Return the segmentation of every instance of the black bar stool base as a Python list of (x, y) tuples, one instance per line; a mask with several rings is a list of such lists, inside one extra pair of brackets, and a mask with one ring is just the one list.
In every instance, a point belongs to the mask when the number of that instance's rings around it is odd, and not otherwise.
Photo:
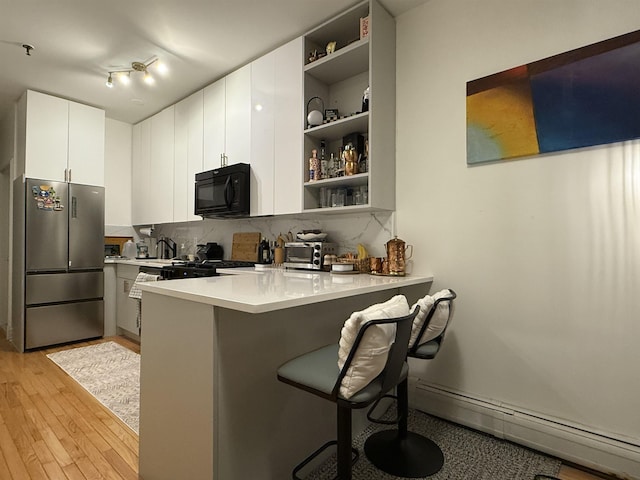
[(397, 430), (385, 430), (371, 435), (366, 441), (364, 447), (365, 454), (369, 461), (379, 469), (391, 475), (408, 478), (421, 478), (433, 475), (441, 469), (444, 463), (444, 456), (440, 448), (431, 440), (421, 435), (411, 432), (407, 432), (407, 438), (400, 439)]

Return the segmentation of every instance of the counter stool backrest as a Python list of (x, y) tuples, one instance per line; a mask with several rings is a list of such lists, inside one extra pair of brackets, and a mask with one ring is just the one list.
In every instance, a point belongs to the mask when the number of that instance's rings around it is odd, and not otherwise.
[[(413, 344), (409, 346), (408, 355), (410, 357), (425, 359), (433, 359), (439, 350), (444, 338), (447, 329), (451, 323), (454, 313), (454, 300), (458, 295), (452, 290), (448, 288), (448, 293), (435, 300), (422, 325), (420, 331)], [(448, 317), (445, 325), (441, 333), (436, 337), (424, 343), (420, 343), (420, 339), (422, 338), (438, 309), (442, 305), (448, 305)]]
[[(354, 402), (340, 398), (339, 393), (341, 383), (349, 368), (364, 336), (368, 328), (376, 325), (392, 323), (396, 325), (396, 333), (394, 341), (389, 350), (386, 364), (382, 372), (377, 378), (372, 381), (369, 385), (376, 383), (380, 386), (375, 389), (377, 395), (381, 395), (396, 386), (401, 379), (401, 374), (406, 358), (408, 349), (407, 347), (411, 333), (411, 329), (412, 323), (421, 308), (416, 305), (411, 313), (405, 317), (389, 319), (371, 320), (365, 323), (359, 331), (343, 367), (340, 372), (331, 395), (339, 401), (345, 401), (353, 405)], [(367, 404), (372, 403), (368, 399)]]

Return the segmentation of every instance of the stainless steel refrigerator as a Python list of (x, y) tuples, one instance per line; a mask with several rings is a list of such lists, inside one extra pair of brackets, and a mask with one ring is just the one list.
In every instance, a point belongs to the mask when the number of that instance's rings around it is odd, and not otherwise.
[(103, 270), (104, 260), (104, 188), (100, 187), (20, 177), (14, 181), (13, 209), (14, 215), (13, 256), (12, 329), (11, 341), (19, 351), (57, 344), (103, 336), (104, 326), (103, 294), (104, 288)]

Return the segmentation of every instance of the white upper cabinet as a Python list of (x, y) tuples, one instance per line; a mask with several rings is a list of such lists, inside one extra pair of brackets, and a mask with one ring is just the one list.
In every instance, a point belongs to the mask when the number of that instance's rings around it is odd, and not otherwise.
[(251, 204), (250, 211), (252, 216), (269, 215), (274, 214), (274, 133), (275, 105), (274, 101), (275, 79), (275, 54), (271, 52), (251, 63), (251, 119), (250, 123), (251, 175)]
[(174, 170), (174, 199), (173, 222), (179, 222), (201, 220), (200, 216), (194, 216), (195, 174), (203, 171), (203, 102), (204, 92), (200, 90), (175, 105), (175, 147)]
[(274, 126), (274, 214), (290, 214), (302, 212), (302, 191), (298, 186), (303, 179), (303, 165), (299, 159), (303, 156), (303, 140), (301, 136), (291, 134), (298, 130), (304, 114), (303, 101), (303, 81), (302, 66), (300, 59), (303, 55), (304, 38), (300, 37), (281, 47), (274, 52), (275, 59), (274, 104), (277, 109)]
[(225, 108), (226, 103), (225, 94), (226, 90), (225, 85), (227, 81), (223, 78), (204, 88), (203, 93), (203, 127), (204, 133), (203, 156), (203, 171), (211, 170), (221, 166), (221, 156), (223, 156), (225, 151)]
[(149, 204), (149, 217), (145, 223), (166, 223), (173, 222), (174, 162), (174, 118), (175, 106), (171, 106), (151, 117), (151, 148), (150, 167), (148, 175), (149, 183), (146, 200)]
[(133, 126), (132, 141), (132, 224), (137, 225), (169, 223), (174, 221), (174, 150), (175, 106), (170, 106), (148, 119)]
[(105, 111), (94, 107), (71, 102), (69, 102), (69, 147), (68, 158), (69, 180), (73, 182), (94, 185), (104, 185), (105, 120)]
[(252, 172), (251, 209), (251, 216), (299, 213), (302, 207), (300, 184), (302, 180), (302, 166), (299, 160), (302, 154), (302, 137), (290, 134), (299, 128), (302, 116), (302, 69), (300, 61), (303, 43), (302, 38), (297, 38), (251, 63), (252, 110), (251, 115), (251, 168)]
[(23, 124), (19, 125), (18, 141), (25, 143), (18, 146), (19, 156), (24, 156), (18, 159), (19, 169), (18, 174), (23, 173), (28, 177), (104, 186), (104, 150), (105, 116), (103, 110), (33, 91), (28, 90), (18, 102), (18, 117)]
[(132, 173), (133, 225), (189, 221), (202, 218), (193, 214), (195, 173), (220, 168), (224, 164), (249, 163), (251, 167), (251, 216), (298, 213), (302, 210), (302, 191), (300, 187), (303, 177), (301, 162), (303, 139), (298, 133), (303, 116), (303, 83), (302, 62), (304, 41), (302, 37), (290, 42), (219, 80), (145, 121), (133, 127), (132, 150), (133, 166)]
[(204, 89), (204, 170), (208, 170), (221, 167), (225, 162), (229, 165), (237, 163), (249, 163), (251, 150), (249, 137), (250, 133), (251, 113), (251, 65), (246, 65), (210, 85)]
[(251, 146), (249, 140), (249, 130), (251, 123), (251, 65), (247, 65), (229, 74), (226, 78), (226, 105), (225, 152), (229, 165), (239, 163), (250, 163)]
[(151, 117), (133, 126), (132, 133), (132, 177), (131, 181), (132, 189), (132, 221), (133, 225), (140, 225), (149, 223), (150, 215), (150, 201), (148, 200), (150, 193), (150, 183), (149, 178), (151, 151)]

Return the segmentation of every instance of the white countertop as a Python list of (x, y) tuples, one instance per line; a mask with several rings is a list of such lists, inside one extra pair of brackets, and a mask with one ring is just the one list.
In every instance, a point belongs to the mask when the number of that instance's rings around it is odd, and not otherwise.
[(434, 277), (423, 275), (410, 275), (403, 277), (377, 276), (366, 274), (342, 274), (270, 268), (263, 270), (256, 270), (252, 268), (234, 268), (232, 269), (218, 269), (220, 276), (212, 277), (138, 283), (139, 288), (143, 291), (250, 313), (260, 313), (310, 304), (367, 293), (432, 282)]
[(142, 258), (138, 259), (120, 258), (105, 258), (104, 262), (105, 265), (112, 264), (121, 264), (141, 266), (147, 266), (161, 268), (166, 265), (170, 265), (176, 260), (168, 259), (148, 259)]

